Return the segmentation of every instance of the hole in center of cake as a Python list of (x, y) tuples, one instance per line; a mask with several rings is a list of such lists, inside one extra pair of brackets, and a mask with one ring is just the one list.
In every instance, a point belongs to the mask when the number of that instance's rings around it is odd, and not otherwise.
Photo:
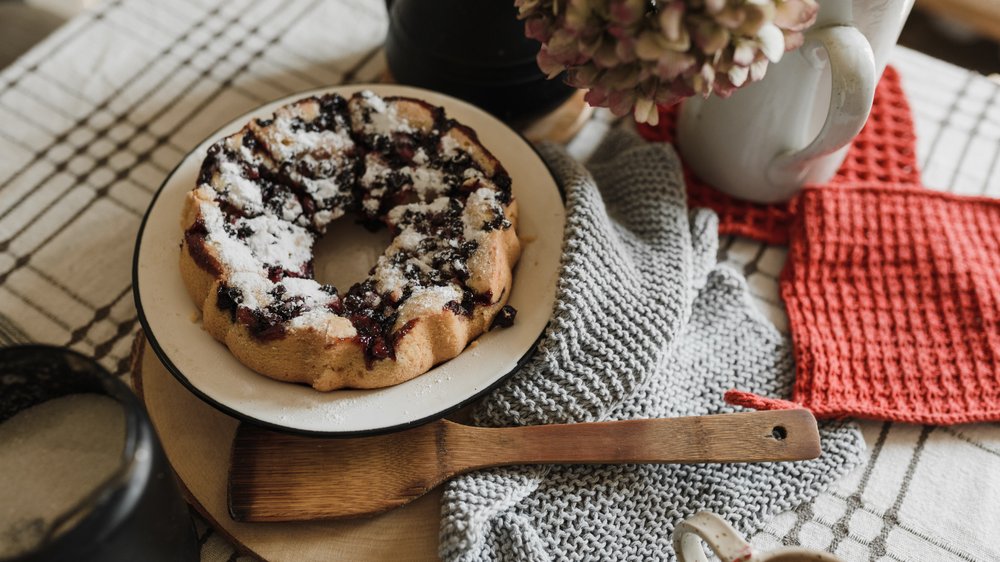
[(357, 215), (348, 214), (334, 221), (328, 226), (327, 231), (314, 245), (314, 270), (315, 278), (319, 283), (334, 285), (342, 295), (353, 285), (366, 279), (371, 269), (392, 241), (392, 236), (388, 228), (381, 228), (374, 232), (357, 223)]

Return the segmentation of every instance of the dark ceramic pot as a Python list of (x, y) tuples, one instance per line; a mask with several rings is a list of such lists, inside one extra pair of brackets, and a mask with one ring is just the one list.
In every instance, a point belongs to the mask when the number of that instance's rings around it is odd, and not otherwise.
[(552, 110), (566, 100), (575, 91), (558, 77), (549, 81), (536, 65), (535, 58), (540, 46), (539, 42), (525, 37), (523, 22), (517, 20), (513, 0), (386, 0), (389, 11), (389, 30), (385, 47), (390, 71), (397, 82), (439, 91), (471, 102), (507, 122), (521, 122)]
[(10, 562), (186, 562), (200, 559), (197, 539), (188, 508), (182, 499), (171, 468), (157, 439), (146, 413), (131, 390), (92, 360), (72, 351), (55, 347), (35, 345), (0, 348), (0, 423), (22, 410), (52, 399), (72, 394), (89, 393), (103, 394), (116, 400), (124, 410), (126, 432), (122, 463), (114, 475), (92, 494), (64, 516), (83, 514), (70, 528), (26, 554), (13, 558)]

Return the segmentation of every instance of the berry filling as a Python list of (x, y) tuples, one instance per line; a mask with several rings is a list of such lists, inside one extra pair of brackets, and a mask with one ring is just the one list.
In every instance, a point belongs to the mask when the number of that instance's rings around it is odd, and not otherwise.
[[(395, 360), (397, 345), (420, 319), (415, 317), (400, 324), (400, 312), (409, 300), (420, 298), (456, 315), (470, 317), (477, 306), (493, 305), (493, 293), (478, 294), (470, 288), (470, 262), (487, 232), (512, 228), (503, 206), (511, 202), (510, 177), (497, 161), (485, 167), (461, 146), (461, 138), (477, 139), (473, 131), (446, 118), (442, 110), (411, 99), (431, 110), (433, 125), (430, 131), (415, 128), (394, 113), (393, 98), (380, 99), (365, 91), (349, 100), (335, 94), (304, 100), (278, 110), (271, 119), (255, 119), (243, 130), (212, 145), (198, 175), (199, 189), (218, 206), (201, 209), (204, 216), (184, 233), (193, 261), (217, 277), (225, 268), (242, 273), (229, 275), (216, 294), (217, 307), (263, 342), (283, 337), (292, 324), (305, 322), (321, 310), (349, 319), (370, 369), (377, 360)], [(341, 297), (336, 288), (314, 282), (311, 248), (330, 222), (349, 212), (370, 228), (390, 228), (396, 237), (365, 280), (350, 287)], [(516, 311), (505, 305), (493, 321), (493, 326), (511, 326)], [(261, 263), (259, 276), (252, 273), (253, 263)]]

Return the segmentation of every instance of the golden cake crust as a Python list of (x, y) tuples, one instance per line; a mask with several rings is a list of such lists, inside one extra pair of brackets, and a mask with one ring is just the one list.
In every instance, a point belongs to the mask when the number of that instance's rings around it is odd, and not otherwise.
[[(229, 288), (239, 284), (235, 279), (247, 275), (243, 267), (225, 256), (209, 235), (200, 233), (219, 211), (227, 218), (225, 205), (211, 196), (215, 192), (202, 188), (188, 192), (180, 225), (185, 233), (181, 246), (180, 271), (191, 298), (201, 309), (204, 329), (225, 344), (238, 360), (261, 374), (283, 381), (309, 384), (321, 392), (343, 388), (377, 388), (399, 384), (422, 374), (435, 365), (458, 355), (471, 341), (489, 329), (510, 295), (513, 269), (521, 252), (516, 232), (517, 204), (513, 197), (498, 206), (508, 227), (478, 231), (476, 247), (465, 263), (469, 273), (460, 288), (477, 296), (482, 302), (463, 308), (452, 301), (441, 307), (417, 305), (415, 296), (398, 304), (389, 337), (393, 342), (393, 358), (373, 358), (353, 322), (346, 315), (315, 313), (317, 318), (302, 326), (288, 320), (280, 325), (281, 337), (262, 337), (252, 329), (253, 321), (244, 321), (254, 311), (241, 305), (234, 310), (230, 302), (219, 302)], [(495, 178), (503, 167), (479, 142), (474, 132), (463, 126), (442, 120), (443, 112), (418, 100), (390, 98), (382, 101), (394, 108), (394, 118), (409, 130), (429, 135), (444, 123), (452, 125), (440, 133), (442, 142), (468, 154), (483, 178)], [(244, 134), (273, 141), (281, 135), (256, 119), (244, 129), (221, 142), (242, 143)], [(347, 114), (353, 134), (363, 138), (366, 126), (362, 116), (366, 99), (357, 95), (348, 102)], [(312, 97), (282, 108), (308, 123), (316, 119), (321, 106)], [(357, 155), (332, 154), (328, 157), (342, 164)], [(260, 158), (275, 166), (280, 160), (264, 156)], [(465, 210), (462, 216), (468, 229), (470, 211)], [(497, 186), (483, 179), (473, 185)], [(220, 184), (218, 171), (208, 181)], [(393, 292), (384, 292), (382, 299), (393, 299)], [(390, 217), (384, 219), (395, 229)]]

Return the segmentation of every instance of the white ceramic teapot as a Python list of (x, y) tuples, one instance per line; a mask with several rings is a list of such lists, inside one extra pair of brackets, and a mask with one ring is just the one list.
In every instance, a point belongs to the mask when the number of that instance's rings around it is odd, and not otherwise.
[(804, 44), (797, 50), (786, 53), (780, 62), (769, 67), (764, 78), (735, 92), (729, 99), (691, 97), (682, 105), (678, 127), (678, 145), (683, 157), (699, 177), (720, 190), (746, 200), (767, 203), (789, 200), (804, 184), (824, 182), (832, 178), (845, 156), (851, 141), (865, 125), (872, 103), (875, 87), (912, 6), (914, 0), (821, 0), (816, 23), (805, 33)]

